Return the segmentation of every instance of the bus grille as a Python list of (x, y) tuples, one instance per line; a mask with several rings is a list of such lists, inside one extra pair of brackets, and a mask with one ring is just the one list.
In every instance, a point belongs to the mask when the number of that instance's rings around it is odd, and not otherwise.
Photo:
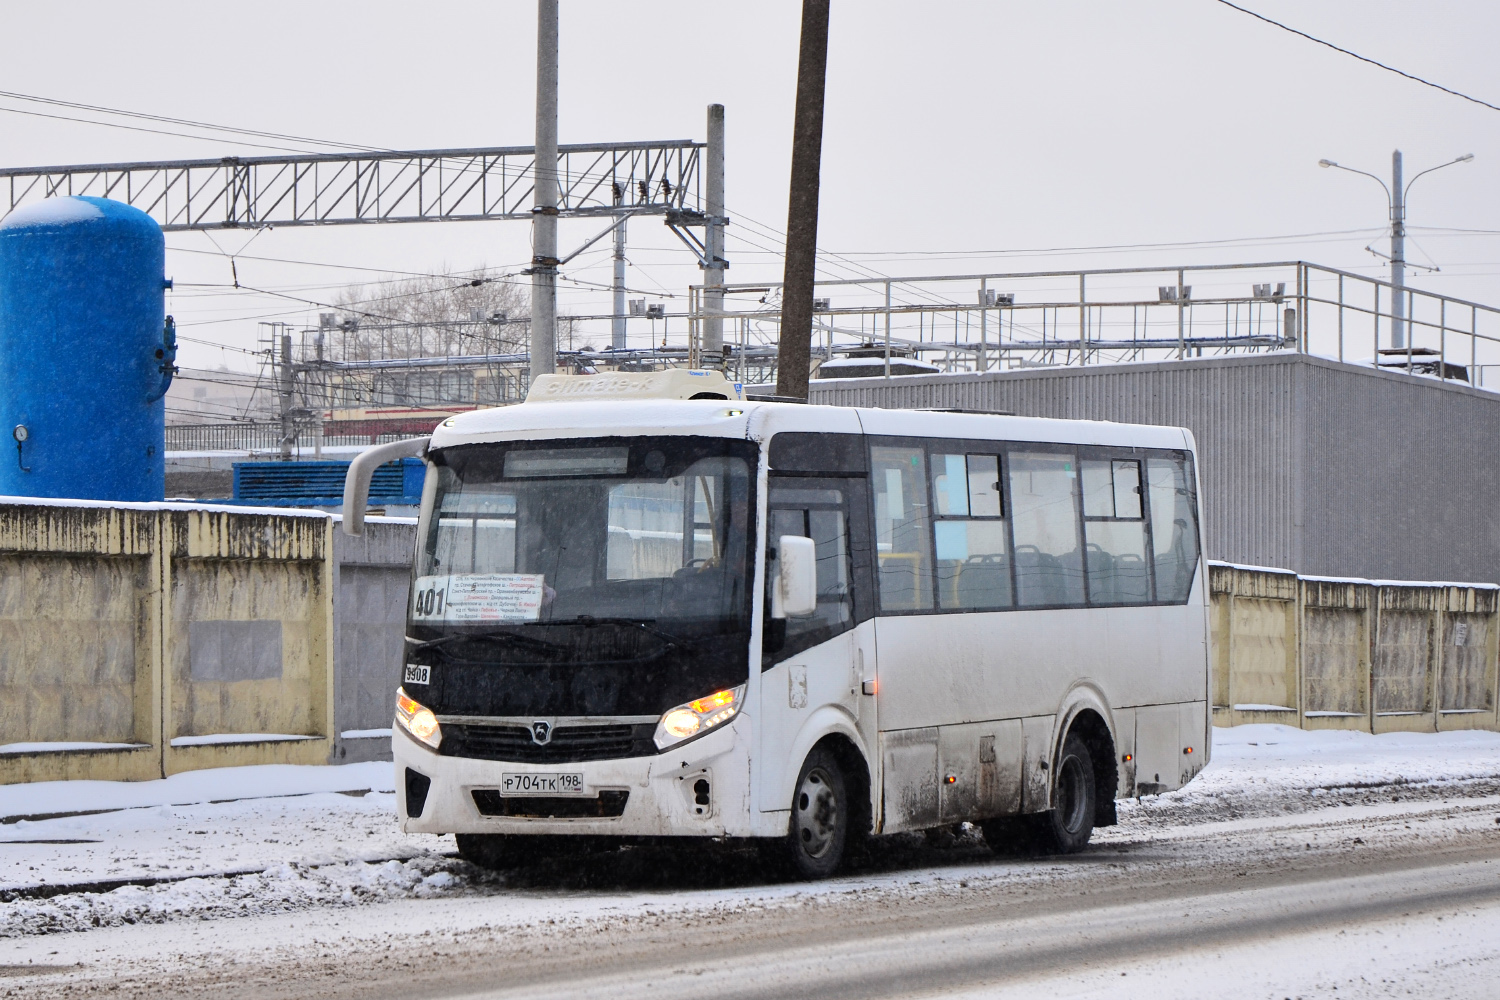
[(536, 745), (528, 728), (520, 725), (474, 725), (444, 724), (440, 753), (450, 756), (522, 763), (563, 763), (650, 756), (659, 752), (654, 742), (655, 723), (638, 724), (568, 725), (556, 727), (546, 745)]
[(495, 789), (476, 789), (471, 794), (481, 815), (538, 818), (613, 818), (623, 814), (629, 793), (625, 791), (602, 791), (595, 798), (563, 797), (503, 796)]

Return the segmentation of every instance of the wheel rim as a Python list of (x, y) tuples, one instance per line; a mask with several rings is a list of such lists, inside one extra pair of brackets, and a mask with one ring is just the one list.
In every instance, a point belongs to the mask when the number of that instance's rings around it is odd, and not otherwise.
[(1064, 758), (1058, 769), (1058, 779), (1054, 794), (1054, 807), (1064, 829), (1070, 834), (1078, 833), (1085, 825), (1087, 807), (1083, 766), (1078, 757), (1070, 755)]
[(828, 772), (820, 767), (812, 767), (805, 775), (800, 785), (794, 805), (794, 827), (799, 848), (810, 858), (821, 858), (832, 849), (839, 822), (839, 804)]

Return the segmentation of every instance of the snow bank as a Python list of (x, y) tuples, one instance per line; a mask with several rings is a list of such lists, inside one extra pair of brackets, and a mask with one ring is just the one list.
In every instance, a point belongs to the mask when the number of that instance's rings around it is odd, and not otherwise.
[(257, 873), (227, 878), (195, 878), (151, 886), (128, 886), (102, 893), (82, 892), (41, 899), (21, 899), (0, 905), (0, 938), (133, 924), (158, 923), (187, 918), (208, 919), (300, 910), (318, 906), (351, 906), (397, 898), (430, 897), (465, 887), (467, 880), (449, 870), (463, 863), (439, 858), (377, 863), (352, 862), (308, 868), (293, 863), (277, 865)]
[(142, 782), (90, 781), (61, 781), (0, 785), (0, 824), (13, 817), (220, 801), (248, 798), (321, 792), (395, 791), (393, 764), (384, 761), (330, 766), (266, 765), (199, 770), (177, 774), (168, 778)]
[(1214, 729), (1211, 762), (1195, 780), (1176, 792), (1120, 803), (1120, 822), (1151, 827), (1299, 814), (1335, 806), (1500, 793), (1500, 733), (1477, 731), (1373, 734), (1332, 730), (1308, 731), (1279, 724), (1254, 724)]

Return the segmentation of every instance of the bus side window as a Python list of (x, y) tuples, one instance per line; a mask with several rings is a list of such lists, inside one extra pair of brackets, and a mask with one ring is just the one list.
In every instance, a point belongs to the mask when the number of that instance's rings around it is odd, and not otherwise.
[(1141, 464), (1137, 459), (1084, 459), (1081, 464), (1087, 568), (1090, 602), (1095, 605), (1142, 604), (1151, 601), (1151, 584), (1146, 557), (1146, 529), (1142, 508), (1141, 485)]
[(1074, 453), (1012, 451), (1009, 455), (1008, 495), (1011, 505), (1014, 534), (1018, 604), (1022, 606), (1064, 606), (1084, 604), (1084, 572), (1074, 488), (1077, 475), (1077, 461)]
[(1001, 518), (1003, 508), (998, 455), (933, 454), (932, 459), (934, 505), (937, 516), (934, 527), (938, 601), (941, 608), (972, 610), (1006, 608), (1012, 605), (1011, 567), (1008, 551), (1007, 526)]
[(1198, 561), (1198, 528), (1191, 468), (1185, 455), (1147, 458), (1147, 471), (1154, 571), (1156, 580), (1156, 600), (1160, 603), (1184, 603), (1189, 596)]
[(874, 497), (875, 534), (880, 607), (883, 612), (931, 609), (933, 603), (932, 570), (924, 451), (920, 447), (872, 445), (871, 450), (871, 486)]

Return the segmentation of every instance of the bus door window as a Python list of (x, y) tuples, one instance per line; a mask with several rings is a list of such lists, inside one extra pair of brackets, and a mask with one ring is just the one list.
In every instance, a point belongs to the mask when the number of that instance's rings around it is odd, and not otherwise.
[(1082, 459), (1081, 466), (1087, 568), (1090, 603), (1100, 605), (1149, 603), (1151, 599), (1151, 583), (1146, 555), (1146, 528), (1142, 498), (1141, 464), (1138, 459)]
[(809, 537), (814, 541), (817, 577), (817, 610), (806, 618), (774, 620), (770, 627), (781, 634), (767, 642), (768, 653), (775, 646), (776, 657), (768, 659), (767, 665), (824, 641), (852, 627), (855, 618), (851, 573), (847, 499), (843, 489), (815, 488), (804, 480), (792, 485), (781, 485), (773, 478), (768, 503), (768, 535), (771, 552), (767, 562), (767, 604), (769, 608), (769, 588), (773, 587), (779, 570), (774, 549), (782, 535)]
[(1196, 507), (1191, 468), (1185, 455), (1175, 455), (1171, 457), (1153, 457), (1146, 459), (1154, 570), (1156, 581), (1156, 600), (1161, 603), (1184, 603), (1188, 598), (1199, 558)]
[(1064, 606), (1085, 604), (1085, 587), (1082, 551), (1074, 488), (1077, 480), (1077, 459), (1072, 453), (1012, 451), (1008, 460), (1008, 479), (1014, 534), (1018, 604), (1022, 606)]
[(935, 554), (939, 607), (972, 610), (1006, 608), (1012, 605), (1012, 580), (1000, 477), (1000, 467), (998, 455), (938, 453), (931, 457), (935, 523)]
[(933, 603), (932, 566), (924, 450), (914, 446), (878, 446), (871, 446), (871, 486), (874, 496), (876, 550), (881, 610), (887, 612), (931, 609)]

